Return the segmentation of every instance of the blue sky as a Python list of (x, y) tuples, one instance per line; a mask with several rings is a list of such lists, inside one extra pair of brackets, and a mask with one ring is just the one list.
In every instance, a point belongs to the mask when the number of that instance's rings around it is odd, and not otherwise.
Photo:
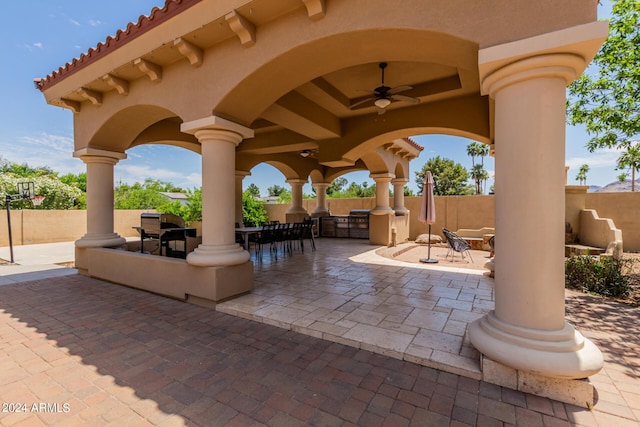
[[(95, 0), (30, 0), (5, 3), (0, 32), (3, 41), (1, 53), (6, 62), (0, 69), (4, 98), (0, 105), (2, 124), (0, 128), (0, 156), (5, 160), (37, 166), (48, 166), (62, 174), (83, 172), (86, 168), (81, 161), (72, 157), (73, 147), (73, 119), (71, 111), (48, 105), (39, 91), (34, 88), (33, 78), (45, 76), (122, 29), (131, 21), (136, 21), (141, 14), (147, 15), (155, 5), (164, 5), (164, 0), (111, 0), (107, 2)], [(164, 146), (141, 146), (127, 151), (128, 159), (121, 161), (115, 168), (115, 180), (131, 183), (149, 178), (171, 182), (185, 188), (201, 187), (201, 169), (200, 156), (185, 150)], [(589, 137), (581, 128), (567, 127), (566, 162), (569, 167), (569, 184), (577, 184), (575, 176), (580, 165), (589, 163), (588, 184), (602, 186), (616, 180), (615, 162), (619, 154), (613, 150), (600, 150), (591, 154), (584, 146)], [(409, 186), (417, 192), (414, 172), (421, 170), (427, 160), (438, 155), (455, 160), (470, 169), (472, 160), (466, 155), (466, 147), (471, 140), (439, 135), (415, 136), (414, 140), (425, 148), (421, 155), (411, 163), (412, 178)], [(244, 186), (255, 183), (265, 195), (270, 185), (287, 186), (283, 175), (270, 165), (258, 165), (243, 182)], [(349, 182), (371, 182), (366, 171), (344, 175)], [(609, 16), (611, 5), (610, 0), (605, 0), (599, 11), (600, 18)], [(489, 158), (485, 160), (485, 167), (493, 176), (494, 160)], [(305, 185), (303, 192), (311, 193), (310, 185)]]

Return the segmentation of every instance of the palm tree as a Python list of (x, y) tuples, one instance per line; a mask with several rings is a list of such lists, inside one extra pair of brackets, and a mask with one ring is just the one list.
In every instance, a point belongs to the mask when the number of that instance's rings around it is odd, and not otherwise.
[(640, 168), (640, 141), (634, 141), (627, 150), (622, 153), (618, 159), (616, 169), (621, 170), (628, 168), (631, 170), (631, 181), (632, 187), (631, 192), (635, 191), (635, 173), (636, 169)]
[(587, 175), (588, 172), (590, 168), (588, 164), (583, 164), (579, 169), (578, 173), (576, 176), (576, 180), (579, 181), (581, 185), (586, 185)]
[[(489, 149), (488, 145), (473, 141), (466, 148), (467, 155), (471, 156), (472, 161), (471, 176), (475, 182), (476, 194), (482, 194), (482, 187), (481, 183), (487, 179), (488, 179), (488, 175), (484, 168), (484, 157), (489, 154)], [(476, 156), (480, 157), (480, 165), (475, 165), (475, 158)]]

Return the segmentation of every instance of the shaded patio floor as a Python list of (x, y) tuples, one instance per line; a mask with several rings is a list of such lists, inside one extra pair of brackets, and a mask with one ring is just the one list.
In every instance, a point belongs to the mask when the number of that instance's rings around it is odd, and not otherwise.
[[(420, 248), (413, 248), (395, 257), (382, 257), (379, 253), (393, 254), (403, 252), (369, 245), (367, 241), (351, 239), (319, 239), (316, 250), (271, 259), (266, 249), (262, 263), (255, 260), (255, 290), (250, 294), (216, 305), (219, 311), (410, 362), (475, 379), (481, 378), (479, 354), (470, 343), (466, 333), (468, 324), (494, 308), (493, 280), (480, 268), (486, 261), (487, 252), (472, 251), (473, 263), (461, 260), (458, 254), (454, 263), (444, 261), (445, 248), (432, 247), (431, 257), (439, 260), (439, 264), (421, 264), (418, 259), (426, 256)], [(605, 354), (605, 368), (591, 379), (597, 391), (596, 410), (632, 421), (631, 425), (640, 422), (640, 338), (636, 332), (640, 321), (640, 309), (566, 290), (567, 317), (584, 335), (593, 340)]]
[[(463, 268), (469, 265), (457, 256), (458, 267), (433, 267), (389, 259), (376, 254), (377, 247), (369, 245), (367, 241), (351, 239), (320, 239), (317, 252), (294, 252), (293, 256), (278, 256), (277, 260), (265, 253), (262, 262), (255, 262), (255, 289), (252, 293), (217, 305), (218, 311), (269, 324), (313, 336), (478, 379), (480, 379), (479, 353), (472, 347), (466, 336), (467, 325), (493, 308), (493, 279), (486, 277), (482, 270)], [(444, 248), (432, 248), (432, 257), (439, 257)]]

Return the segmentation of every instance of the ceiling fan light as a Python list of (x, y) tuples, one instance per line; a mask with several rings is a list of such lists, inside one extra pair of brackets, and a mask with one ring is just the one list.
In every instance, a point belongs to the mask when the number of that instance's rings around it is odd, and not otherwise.
[(384, 108), (391, 104), (391, 102), (389, 99), (383, 98), (379, 98), (381, 99), (377, 99), (374, 103), (378, 108)]
[(310, 150), (303, 150), (300, 152), (300, 156), (304, 158), (309, 157), (311, 153)]

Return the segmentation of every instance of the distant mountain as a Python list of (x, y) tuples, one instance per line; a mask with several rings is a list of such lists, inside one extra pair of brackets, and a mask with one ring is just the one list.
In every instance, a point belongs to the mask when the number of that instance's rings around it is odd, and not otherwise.
[[(589, 186), (588, 192), (631, 192), (631, 181), (627, 181), (623, 182), (616, 181), (609, 184), (603, 187), (595, 186), (593, 185)], [(636, 179), (635, 190), (640, 192), (640, 179)]]

